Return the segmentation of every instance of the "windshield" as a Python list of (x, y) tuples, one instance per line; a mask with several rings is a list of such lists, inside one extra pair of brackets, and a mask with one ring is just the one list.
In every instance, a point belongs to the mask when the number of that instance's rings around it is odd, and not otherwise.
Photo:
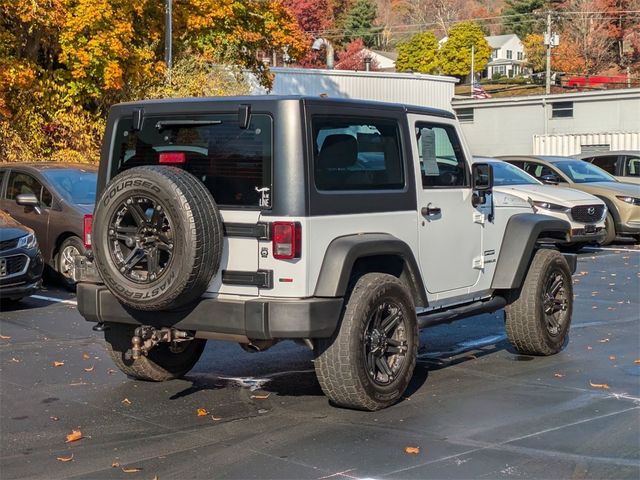
[(614, 177), (603, 170), (587, 162), (579, 160), (566, 160), (552, 163), (573, 181), (577, 183), (608, 182), (613, 182), (617, 181)]
[(42, 171), (43, 176), (49, 181), (63, 198), (73, 204), (94, 204), (96, 195), (97, 172), (88, 170), (76, 169), (46, 169)]
[(535, 179), (535, 178), (523, 171), (519, 168), (505, 162), (492, 162), (491, 164), (493, 168), (494, 176), (494, 185), (497, 186), (524, 185), (540, 185), (541, 183)]

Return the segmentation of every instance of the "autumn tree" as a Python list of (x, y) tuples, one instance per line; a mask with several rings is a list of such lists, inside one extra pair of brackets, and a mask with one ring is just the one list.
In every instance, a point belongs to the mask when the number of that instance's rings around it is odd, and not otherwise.
[[(315, 39), (323, 35), (326, 29), (330, 29), (333, 25), (333, 21), (332, 6), (330, 0), (285, 0), (284, 4), (292, 13), (295, 17), (300, 28), (305, 33), (306, 39), (306, 45), (310, 46)], [(305, 54), (297, 61), (297, 65), (308, 68), (311, 67), (320, 68), (324, 66), (325, 62), (325, 54), (307, 47)]]
[(417, 0), (409, 2), (410, 14), (413, 23), (418, 23), (427, 26), (436, 28), (437, 33), (441, 36), (445, 36), (452, 25), (465, 17), (464, 12), (467, 4), (467, 0)]
[(374, 26), (377, 14), (377, 8), (374, 0), (354, 0), (354, 1), (347, 13), (343, 24), (344, 34), (347, 41), (353, 40), (357, 38), (361, 38), (366, 46), (371, 46), (375, 43), (380, 29)]
[(522, 41), (524, 48), (526, 60), (530, 63), (534, 72), (541, 72), (545, 70), (546, 66), (546, 48), (544, 44), (544, 37), (540, 34), (528, 34)]
[(435, 36), (432, 32), (423, 32), (413, 35), (408, 41), (398, 45), (398, 57), (396, 61), (396, 70), (402, 72), (437, 73), (438, 63), (437, 57), (438, 53), (438, 43)]
[(469, 74), (471, 70), (471, 47), (474, 46), (474, 72), (482, 71), (486, 66), (489, 60), (492, 50), (485, 38), (482, 30), (476, 22), (469, 21), (465, 21), (456, 24), (449, 29), (447, 41), (442, 46), (438, 53), (438, 63), (440, 70), (443, 74), (463, 77)]
[[(365, 59), (367, 56), (363, 40), (359, 38), (349, 43), (344, 50), (338, 52), (338, 61), (336, 64), (336, 69), (345, 70), (354, 70), (361, 71), (365, 70)], [(378, 64), (375, 59), (371, 58), (370, 69), (373, 71), (378, 70)]]

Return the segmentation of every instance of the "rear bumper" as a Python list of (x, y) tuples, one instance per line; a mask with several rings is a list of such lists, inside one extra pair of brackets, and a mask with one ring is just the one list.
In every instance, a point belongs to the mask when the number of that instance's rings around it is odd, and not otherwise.
[(159, 327), (173, 327), (178, 329), (226, 335), (243, 336), (253, 340), (261, 340), (299, 338), (325, 338), (331, 336), (338, 324), (343, 304), (343, 298), (272, 299), (224, 300), (203, 297), (195, 304), (183, 309), (175, 311), (150, 312), (134, 310), (122, 305), (104, 285), (80, 282), (77, 286), (77, 295), (78, 309), (85, 319), (92, 322), (121, 323)]

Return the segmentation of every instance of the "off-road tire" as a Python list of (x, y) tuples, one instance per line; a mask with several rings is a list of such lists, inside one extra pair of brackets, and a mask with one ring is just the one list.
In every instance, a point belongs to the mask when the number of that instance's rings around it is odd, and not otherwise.
[[(505, 309), (505, 326), (508, 339), (518, 353), (530, 355), (551, 355), (559, 352), (564, 344), (570, 327), (573, 302), (572, 276), (568, 263), (558, 251), (550, 249), (538, 249), (535, 254), (521, 289), (512, 293), (511, 301)], [(556, 334), (552, 334), (549, 330), (544, 311), (544, 298), (546, 286), (552, 276), (557, 274), (562, 278), (562, 287), (566, 301), (566, 315)]]
[(605, 236), (599, 245), (601, 246), (605, 246), (609, 245), (615, 241), (617, 235), (616, 234), (615, 223), (613, 218), (610, 212), (607, 212), (605, 223)]
[(64, 266), (63, 263), (63, 252), (69, 247), (75, 247), (78, 251), (79, 255), (85, 255), (86, 251), (82, 240), (76, 236), (70, 236), (63, 241), (58, 251), (55, 264), (58, 277), (63, 287), (69, 291), (76, 291), (76, 283), (74, 279), (67, 276), (63, 273)]
[[(121, 303), (138, 310), (158, 310), (175, 309), (193, 302), (205, 292), (213, 276), (219, 269), (223, 246), (223, 222), (218, 208), (210, 193), (198, 179), (186, 171), (174, 167), (160, 166), (143, 166), (129, 169), (113, 178), (97, 203), (93, 223), (93, 248), (96, 266), (105, 284)], [(172, 223), (173, 240), (170, 263), (158, 277), (145, 283), (136, 282), (124, 275), (118, 268), (109, 248), (113, 248), (109, 243), (110, 221), (124, 205), (129, 198), (146, 197), (163, 208), (163, 213)]]
[[(343, 407), (371, 411), (379, 410), (397, 402), (401, 397), (409, 384), (415, 367), (418, 345), (417, 323), (414, 303), (406, 286), (392, 275), (377, 273), (368, 273), (358, 279), (349, 295), (340, 324), (333, 336), (327, 339), (319, 339), (317, 343), (315, 363), (315, 368), (318, 380), (324, 392), (334, 405)], [(365, 346), (366, 329), (372, 315), (386, 300), (399, 307), (405, 319), (403, 328), (406, 338), (406, 353), (397, 373), (391, 382), (385, 386), (377, 385), (367, 373)]]
[(171, 352), (168, 344), (164, 343), (152, 348), (147, 355), (134, 360), (131, 353), (131, 339), (134, 334), (135, 326), (122, 324), (106, 324), (105, 337), (107, 350), (116, 366), (129, 377), (139, 380), (161, 382), (181, 377), (190, 371), (200, 358), (206, 344), (206, 340), (196, 339), (187, 342), (180, 354)]

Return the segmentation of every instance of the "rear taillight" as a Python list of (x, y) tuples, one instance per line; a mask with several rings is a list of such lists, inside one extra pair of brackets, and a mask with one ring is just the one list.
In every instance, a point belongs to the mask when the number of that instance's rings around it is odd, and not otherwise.
[(84, 218), (83, 227), (83, 239), (84, 245), (86, 249), (90, 249), (92, 245), (92, 224), (93, 214), (85, 214)]
[(186, 156), (185, 152), (164, 152), (159, 154), (159, 164), (168, 164), (173, 165), (186, 163)]
[(287, 259), (300, 258), (301, 254), (301, 227), (300, 223), (294, 222), (273, 222), (272, 227), (273, 257), (277, 259)]

